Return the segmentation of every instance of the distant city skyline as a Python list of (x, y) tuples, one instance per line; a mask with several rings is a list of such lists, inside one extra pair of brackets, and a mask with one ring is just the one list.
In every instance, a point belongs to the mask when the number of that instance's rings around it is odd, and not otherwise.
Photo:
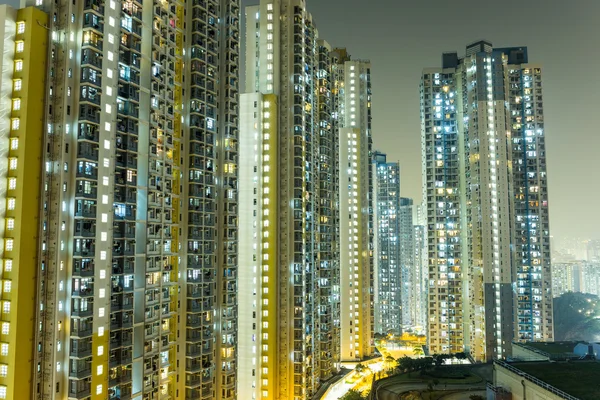
[[(577, 0), (571, 2), (536, 0), (525, 4), (516, 0), (485, 4), (472, 0), (461, 3), (461, 7), (438, 0), (423, 3), (415, 2), (409, 5), (391, 0), (368, 2), (357, 0), (307, 0), (321, 37), (326, 37), (332, 46), (348, 45), (349, 53), (372, 60), (374, 93), (373, 124), (374, 146), (388, 152), (388, 159), (400, 161), (402, 196), (414, 198), (417, 203), (421, 199), (420, 136), (418, 101), (418, 82), (422, 68), (439, 66), (441, 52), (463, 50), (464, 44), (485, 38), (498, 46), (517, 45), (527, 46), (532, 57), (543, 66), (549, 172), (550, 229), (554, 237), (576, 236), (600, 239), (600, 214), (593, 208), (600, 195), (600, 185), (585, 186), (582, 178), (594, 170), (595, 149), (600, 147), (600, 135), (595, 134), (596, 93), (600, 90), (600, 82), (592, 79), (567, 79), (571, 77), (593, 76), (600, 62), (600, 54), (590, 52), (600, 34), (600, 28), (595, 22), (595, 16), (600, 14), (600, 2)], [(535, 19), (522, 20), (514, 17), (516, 8), (522, 16), (535, 15)], [(242, 5), (256, 4), (259, 0), (242, 0)]]

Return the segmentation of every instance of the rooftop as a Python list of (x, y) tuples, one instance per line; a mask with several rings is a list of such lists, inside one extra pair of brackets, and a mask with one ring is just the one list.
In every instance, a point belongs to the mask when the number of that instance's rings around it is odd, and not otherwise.
[(598, 400), (600, 391), (600, 362), (590, 361), (577, 361), (575, 362), (544, 362), (512, 363), (511, 365), (528, 374), (558, 389), (582, 400)]
[(564, 342), (528, 342), (521, 344), (526, 346), (537, 350), (543, 352), (550, 354), (548, 355), (557, 354), (563, 354), (568, 353), (572, 354), (576, 345), (581, 342), (566, 341)]

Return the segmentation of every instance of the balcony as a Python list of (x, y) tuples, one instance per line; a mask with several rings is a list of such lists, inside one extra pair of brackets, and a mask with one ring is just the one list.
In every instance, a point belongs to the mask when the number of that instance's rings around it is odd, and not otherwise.
[(92, 315), (93, 315), (93, 307), (91, 304), (89, 307), (85, 308), (80, 308), (74, 307), (72, 310), (72, 315), (78, 317), (88, 317)]
[(80, 329), (74, 329), (76, 328), (71, 329), (71, 337), (75, 339), (76, 338), (82, 339), (85, 338), (92, 336), (92, 327), (90, 323), (89, 327), (84, 327)]
[(75, 369), (71, 369), (69, 372), (69, 377), (72, 378), (79, 379), (83, 379), (91, 376), (91, 367), (88, 366)]
[(85, 385), (79, 385), (79, 384), (75, 387), (74, 388), (72, 384), (69, 385), (69, 398), (81, 399), (85, 399), (91, 395), (91, 391), (89, 382), (78, 382)]
[(90, 345), (86, 346), (72, 347), (69, 353), (70, 357), (77, 358), (86, 358), (91, 357), (92, 353), (92, 346)]
[(72, 294), (75, 297), (93, 297), (94, 295), (93, 283), (89, 283), (85, 286), (81, 286), (76, 289), (73, 289)]

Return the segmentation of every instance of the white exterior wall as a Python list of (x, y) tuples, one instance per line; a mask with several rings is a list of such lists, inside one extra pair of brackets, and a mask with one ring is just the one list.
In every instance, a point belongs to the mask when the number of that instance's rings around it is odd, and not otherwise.
[(261, 371), (257, 358), (259, 354), (257, 347), (261, 344), (258, 339), (261, 316), (260, 309), (256, 307), (261, 300), (260, 281), (260, 266), (259, 262), (262, 258), (261, 248), (259, 239), (262, 232), (258, 217), (262, 214), (261, 205), (258, 196), (262, 175), (261, 158), (258, 151), (261, 147), (262, 105), (262, 95), (258, 93), (240, 95), (240, 155), (239, 196), (239, 276), (238, 341), (239, 345), (238, 362), (238, 400), (250, 400), (260, 398), (259, 392)]
[(342, 111), (340, 117), (344, 124), (340, 131), (340, 216), (341, 302), (340, 306), (341, 322), (341, 361), (359, 360), (369, 355), (373, 334), (371, 327), (372, 314), (370, 273), (372, 268), (369, 253), (369, 206), (368, 202), (369, 184), (369, 166), (371, 162), (369, 155), (369, 144), (370, 134), (368, 125), (369, 121), (368, 113), (370, 105), (369, 96), (367, 92), (367, 69), (371, 67), (367, 61), (346, 61), (343, 66), (344, 70), (344, 95), (339, 106)]

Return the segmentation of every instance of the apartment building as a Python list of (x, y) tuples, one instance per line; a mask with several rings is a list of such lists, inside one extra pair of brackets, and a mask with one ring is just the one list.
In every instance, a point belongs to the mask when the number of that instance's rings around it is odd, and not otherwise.
[(391, 332), (395, 334), (402, 334), (402, 314), (401, 301), (402, 285), (400, 267), (401, 263), (400, 236), (400, 171), (398, 162), (388, 162), (386, 154), (375, 151), (373, 155), (374, 186), (373, 195), (375, 229), (374, 252), (374, 307), (375, 332), (385, 334)]
[(339, 159), (340, 249), (341, 275), (340, 279), (341, 341), (341, 361), (358, 361), (374, 353), (374, 297), (372, 288), (374, 283), (373, 254), (374, 230), (373, 203), (372, 122), (371, 108), (372, 104), (371, 65), (369, 61), (352, 59), (345, 49), (335, 49), (332, 55), (336, 68), (334, 93), (336, 100), (336, 113), (339, 129)]
[(454, 353), (467, 349), (476, 360), (508, 357), (512, 340), (552, 340), (553, 334), (547, 187), (543, 116), (541, 67), (528, 63), (527, 48), (493, 48), (489, 42), (481, 41), (468, 45), (465, 57), (459, 58), (456, 52), (443, 54), (442, 68), (424, 70), (421, 83), (421, 102), (424, 190), (428, 213), (429, 277), (429, 338), (432, 351)]
[(333, 376), (339, 368), (340, 350), (340, 299), (339, 164), (338, 131), (332, 116), (334, 112), (334, 65), (330, 56), (332, 48), (319, 38), (314, 22), (303, 0), (263, 1), (246, 9), (246, 92), (241, 99), (242, 111), (240, 173), (240, 277), (246, 284), (240, 287), (240, 367), (238, 381), (240, 399), (310, 399), (322, 384)]
[(44, 125), (43, 120), (47, 62), (48, 36), (44, 26), (48, 21), (48, 15), (32, 7), (16, 10), (3, 4), (0, 8), (0, 47), (0, 65), (2, 69), (0, 76), (0, 168), (2, 174), (0, 181), (0, 231), (2, 235), (2, 263), (0, 353), (0, 399), (31, 398), (35, 369), (34, 354), (36, 346), (36, 280), (39, 274), (40, 258), (38, 252), (41, 212), (38, 195), (43, 186), (42, 163)]
[(415, 299), (417, 287), (415, 285), (417, 278), (415, 274), (415, 244), (413, 214), (413, 200), (409, 198), (401, 197), (399, 211), (399, 225), (400, 259), (402, 323), (405, 328), (412, 328), (415, 324)]
[[(413, 221), (416, 222), (414, 226), (414, 278), (413, 287), (415, 288), (413, 316), (414, 322), (414, 326), (418, 332), (422, 332), (426, 331), (428, 316), (428, 284), (429, 284), (427, 252), (427, 242), (425, 226), (417, 216)], [(421, 206), (415, 206), (416, 209)]]
[(424, 201), (427, 211), (428, 274), (429, 278), (428, 293), (428, 341), (431, 353), (455, 353), (464, 351), (464, 330), (463, 321), (464, 291), (463, 276), (464, 272), (461, 234), (461, 208), (459, 192), (459, 167), (457, 119), (455, 101), (456, 82), (454, 69), (450, 68), (424, 69), (421, 84), (421, 133), (423, 157)]
[(6, 150), (7, 173), (3, 266), (3, 342), (0, 364), (0, 398), (26, 398), (49, 399), (231, 399), (236, 397), (237, 293), (237, 215), (239, 2), (222, 0), (153, 2), (102, 0), (68, 1), (26, 0), (22, 10), (3, 9), (3, 47), (2, 101), (12, 101), (2, 120)]

